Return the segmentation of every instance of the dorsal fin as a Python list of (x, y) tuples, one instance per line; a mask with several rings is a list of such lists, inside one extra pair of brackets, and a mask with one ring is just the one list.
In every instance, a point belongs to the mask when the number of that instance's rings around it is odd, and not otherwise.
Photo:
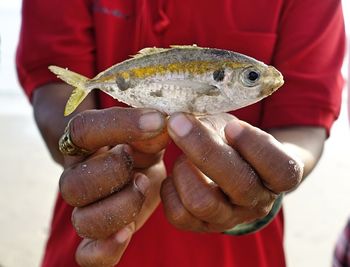
[(201, 47), (199, 47), (195, 44), (191, 44), (193, 45), (170, 45), (171, 48), (186, 49), (196, 48), (201, 49)]
[(141, 57), (149, 55), (167, 51), (175, 48), (180, 49), (185, 49), (196, 48), (201, 49), (201, 47), (199, 47), (195, 44), (191, 45), (170, 45), (170, 48), (165, 48), (149, 47), (141, 49), (138, 53), (130, 57), (135, 58), (141, 58)]
[(163, 52), (169, 50), (169, 48), (162, 48), (150, 47), (146, 47), (148, 48), (144, 48), (139, 51), (138, 52), (137, 54), (132, 56), (134, 58), (139, 58), (144, 56), (158, 53)]

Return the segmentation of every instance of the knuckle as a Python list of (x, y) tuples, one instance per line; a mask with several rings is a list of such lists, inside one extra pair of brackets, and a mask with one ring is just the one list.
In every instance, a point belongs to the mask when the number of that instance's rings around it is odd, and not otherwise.
[(170, 222), (172, 224), (179, 228), (185, 228), (185, 227), (187, 224), (187, 219), (188, 215), (186, 210), (182, 207), (177, 206), (170, 211), (168, 211), (168, 219)]
[(101, 235), (100, 227), (86, 215), (82, 209), (83, 208), (74, 208), (72, 213), (71, 216), (71, 221), (74, 228), (79, 237), (94, 239), (98, 239)]
[(210, 195), (206, 194), (190, 194), (190, 195), (186, 201), (185, 201), (189, 210), (197, 216), (203, 218), (209, 217), (210, 216), (218, 210), (219, 206), (219, 202), (214, 200)]
[(263, 160), (267, 156), (269, 155), (266, 153), (266, 148), (265, 144), (269, 142), (267, 141), (269, 138), (265, 136), (263, 136), (264, 142), (254, 144), (254, 150), (252, 150), (253, 157), (259, 160)]
[(187, 210), (184, 207), (179, 199), (171, 181), (169, 178), (168, 178), (163, 181), (161, 188), (161, 197), (163, 202), (164, 208), (165, 213), (168, 220), (171, 224), (180, 229), (187, 229), (187, 223), (189, 219), (189, 215)]
[(113, 150), (109, 153), (105, 160), (105, 165), (112, 166), (113, 168), (113, 172), (116, 173), (120, 173), (124, 175), (129, 175), (129, 174), (132, 170), (134, 165), (134, 161), (132, 157), (126, 152), (122, 150), (118, 146), (118, 150)]
[[(269, 162), (274, 162), (276, 158), (275, 154), (271, 153), (271, 149), (275, 147), (276, 145), (276, 139), (271, 135), (261, 131), (258, 137), (260, 142), (255, 142), (254, 145), (253, 149), (251, 151), (252, 157), (256, 159), (256, 161)], [(247, 142), (247, 146), (252, 146), (252, 142), (251, 139), (248, 139), (244, 142)]]
[(82, 147), (85, 147), (85, 134), (84, 134), (88, 124), (87, 125), (87, 121), (85, 113), (84, 113), (76, 115), (68, 124), (69, 128), (69, 133), (71, 138), (74, 143), (75, 144)]
[(239, 175), (233, 175), (230, 180), (236, 181), (232, 184), (240, 186), (230, 186), (224, 190), (226, 194), (235, 204), (243, 206), (253, 206), (257, 204), (257, 199), (255, 194), (259, 185), (258, 180), (259, 180), (258, 176), (254, 170), (247, 164), (238, 170)]
[(257, 202), (257, 204), (253, 207), (255, 215), (259, 218), (262, 218), (267, 216), (271, 210), (275, 200), (277, 199), (277, 195), (273, 194), (274, 193), (270, 193), (264, 196), (261, 200)]
[(302, 163), (291, 159), (288, 162), (289, 166), (288, 171), (289, 169), (289, 189), (293, 189), (295, 187), (301, 182), (303, 174), (303, 170), (304, 168)]
[(284, 163), (284, 165), (280, 172), (281, 175), (279, 181), (280, 179), (280, 188), (278, 188), (279, 192), (289, 191), (295, 188), (301, 182), (303, 175), (303, 165), (302, 163), (292, 159), (288, 159), (286, 165), (287, 163), (287, 167), (286, 168)]
[(64, 171), (61, 176), (59, 180), (59, 188), (62, 198), (70, 205), (74, 206), (78, 204), (74, 199), (74, 193), (72, 193), (72, 189), (70, 184), (68, 175), (66, 171)]
[(79, 211), (79, 209), (75, 208), (72, 213), (71, 218), (71, 220), (72, 224), (76, 231), (79, 236), (83, 236), (82, 233), (81, 228), (82, 230), (82, 224), (81, 215)]
[(255, 213), (257, 217), (258, 218), (262, 218), (266, 217), (269, 213), (271, 209), (271, 205), (263, 205), (261, 206), (257, 206), (255, 209)]
[(75, 207), (79, 207), (85, 204), (86, 200), (86, 195), (84, 192), (85, 186), (77, 184), (77, 179), (72, 178), (71, 170), (65, 170), (62, 174), (59, 180), (59, 188), (62, 198), (70, 205)]
[(113, 239), (109, 238), (104, 240), (95, 240), (83, 239), (79, 245), (75, 253), (75, 259), (79, 266), (88, 267), (109, 267), (114, 266), (119, 263), (122, 255), (122, 251), (120, 249), (124, 247), (119, 244), (115, 243)]
[(67, 176), (65, 170), (61, 175), (60, 179), (59, 180), (59, 190), (63, 199), (66, 201), (68, 200), (65, 198), (69, 198), (69, 193), (70, 189), (69, 191), (69, 186), (67, 186)]
[(75, 256), (76, 261), (80, 267), (109, 267), (113, 265), (115, 263), (112, 263), (108, 260), (104, 259), (106, 258), (99, 255), (95, 255), (97, 254), (93, 252), (89, 254), (88, 254), (84, 252), (80, 252), (78, 249)]
[(100, 266), (96, 264), (96, 260), (90, 256), (82, 255), (81, 255), (78, 250), (75, 257), (77, 264), (82, 267), (91, 267)]

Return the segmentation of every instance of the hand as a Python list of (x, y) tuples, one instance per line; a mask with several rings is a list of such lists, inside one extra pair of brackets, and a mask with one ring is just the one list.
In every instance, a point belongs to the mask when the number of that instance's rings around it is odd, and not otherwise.
[(153, 110), (141, 109), (111, 108), (112, 109), (89, 111), (81, 113), (72, 119), (68, 126), (72, 142), (80, 148), (93, 152), (89, 157), (65, 156), (65, 169), (60, 179), (60, 189), (62, 196), (70, 205), (75, 206), (72, 216), (72, 222), (78, 234), (84, 238), (76, 251), (76, 260), (82, 266), (112, 266), (119, 261), (133, 233), (138, 230), (152, 213), (160, 201), (159, 196), (160, 185), (166, 174), (162, 158), (162, 151), (168, 142), (168, 136), (165, 129), (166, 121), (162, 114)]
[(166, 179), (162, 184), (161, 195), (166, 215), (170, 222), (180, 229), (205, 232), (222, 232), (242, 223), (254, 221), (267, 215), (271, 208), (277, 196), (282, 192), (291, 190), (299, 184), (302, 178), (303, 166), (299, 160), (286, 153), (283, 146), (270, 135), (257, 128), (236, 119), (227, 113), (208, 117), (198, 120), (192, 116), (179, 113), (170, 117), (168, 125), (169, 135), (184, 152), (184, 156), (177, 160), (174, 167), (172, 176)]

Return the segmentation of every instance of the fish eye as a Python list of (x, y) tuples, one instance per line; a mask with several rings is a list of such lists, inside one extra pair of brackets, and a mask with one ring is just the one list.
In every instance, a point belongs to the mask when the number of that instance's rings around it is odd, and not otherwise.
[(246, 69), (242, 72), (241, 79), (244, 85), (249, 86), (247, 87), (252, 87), (256, 84), (260, 77), (260, 72), (257, 70), (253, 68), (249, 68), (247, 69)]
[(250, 71), (248, 74), (248, 79), (253, 82), (259, 78), (259, 73), (258, 73), (254, 71)]

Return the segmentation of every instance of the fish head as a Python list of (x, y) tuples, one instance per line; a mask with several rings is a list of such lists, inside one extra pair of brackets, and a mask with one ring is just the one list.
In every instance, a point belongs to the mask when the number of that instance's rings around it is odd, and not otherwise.
[(260, 77), (261, 82), (260, 89), (260, 94), (263, 98), (270, 95), (278, 89), (284, 84), (284, 80), (282, 75), (277, 69), (272, 66), (264, 66), (264, 68), (261, 74), (261, 79)]
[(242, 64), (241, 66), (232, 68), (226, 68), (225, 71), (226, 75), (221, 86), (224, 95), (230, 99), (230, 101), (236, 102), (235, 108), (243, 107), (254, 103), (270, 95), (283, 85), (284, 82), (282, 74), (274, 67), (266, 65), (260, 61), (255, 64)]

